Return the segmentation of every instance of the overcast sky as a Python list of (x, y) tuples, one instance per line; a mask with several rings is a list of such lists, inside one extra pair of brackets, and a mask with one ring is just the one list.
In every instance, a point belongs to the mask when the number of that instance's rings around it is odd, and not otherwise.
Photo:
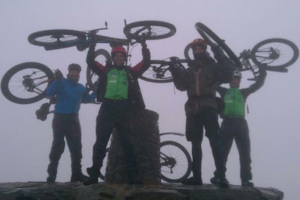
[[(159, 20), (169, 22), (176, 26), (177, 32), (173, 37), (162, 40), (147, 42), (153, 59), (164, 59), (174, 55), (184, 59), (183, 51), (185, 46), (191, 41), (199, 36), (194, 26), (197, 21), (205, 24), (222, 37), (237, 55), (244, 49), (250, 49), (257, 43), (265, 39), (277, 37), (289, 39), (299, 47), (300, 43), (299, 12), (300, 4), (298, 0), (228, 0), (224, 1), (218, 0), (162, 0), (143, 1), (139, 0), (25, 0), (0, 0), (0, 24), (1, 28), (0, 37), (0, 77), (13, 66), (25, 62), (32, 61), (42, 63), (53, 69), (59, 68), (66, 75), (67, 65), (71, 63), (77, 63), (86, 68), (85, 60), (86, 52), (78, 52), (74, 47), (60, 50), (46, 51), (41, 47), (31, 45), (27, 40), (29, 34), (37, 31), (49, 29), (64, 29), (87, 30), (103, 27), (106, 20), (110, 29), (100, 32), (104, 35), (123, 38), (124, 18), (129, 23), (142, 20)], [(299, 73), (300, 75), (299, 60), (294, 65), (289, 67), (289, 73), (281, 73), (269, 72), (264, 86), (257, 92), (249, 97), (247, 103), (251, 112), (246, 116), (249, 124), (252, 152), (253, 181), (256, 186), (277, 188), (285, 193), (285, 199), (299, 199), (300, 195), (298, 191), (300, 159), (299, 150), (300, 136), (298, 125), (300, 116), (299, 111), (300, 94), (298, 88), (300, 84)], [(0, 98), (1, 105), (0, 148), (0, 182), (46, 181), (48, 158), (52, 140), (51, 116), (44, 122), (36, 120), (34, 113), (45, 100), (27, 105), (21, 105), (10, 102), (1, 93)], [(183, 109), (186, 99), (186, 93), (175, 90), (173, 83), (163, 84), (150, 83), (141, 80), (140, 83), (147, 108), (160, 114), (159, 124), (160, 132), (170, 131), (184, 133), (185, 129), (185, 114)], [(92, 149), (95, 139), (95, 120), (100, 105), (82, 105), (80, 116), (82, 128), (83, 158), (82, 162), (84, 170), (91, 165)], [(206, 137), (203, 142), (203, 183), (208, 183), (213, 174), (214, 168), (211, 151)], [(239, 162), (235, 144), (230, 154), (227, 167), (227, 177), (231, 184), (240, 184), (239, 175)], [(65, 182), (70, 180), (70, 157), (69, 152), (66, 148), (59, 165), (57, 181)], [(141, 51), (133, 51), (132, 65), (136, 63), (141, 59)], [(184, 137), (171, 138), (183, 144), (190, 150), (190, 143), (186, 142)], [(83, 70), (80, 82), (85, 84), (85, 75)], [(108, 45), (97, 45), (98, 48), (110, 49)], [(244, 79), (243, 86), (249, 85)]]

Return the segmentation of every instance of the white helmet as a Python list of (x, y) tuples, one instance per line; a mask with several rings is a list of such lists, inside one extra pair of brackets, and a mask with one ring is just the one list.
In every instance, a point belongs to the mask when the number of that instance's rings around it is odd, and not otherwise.
[(238, 70), (234, 70), (233, 75), (233, 77), (237, 77), (242, 78), (242, 75), (240, 71)]

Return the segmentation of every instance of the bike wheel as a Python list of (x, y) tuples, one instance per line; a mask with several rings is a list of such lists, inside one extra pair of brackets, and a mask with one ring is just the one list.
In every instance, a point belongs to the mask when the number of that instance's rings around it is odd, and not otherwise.
[(132, 39), (139, 40), (144, 37), (145, 37), (146, 40), (153, 40), (167, 38), (172, 36), (176, 33), (176, 29), (175, 26), (169, 23), (160, 21), (137, 21), (139, 22), (134, 22), (129, 24), (124, 27), (123, 31), (127, 38)]
[(54, 30), (46, 30), (33, 33), (28, 36), (28, 40), (31, 44), (45, 47), (46, 48), (52, 49), (59, 48), (64, 48), (68, 47), (75, 46), (86, 41), (86, 33), (84, 32), (74, 30), (56, 29)]
[[(93, 90), (91, 91), (96, 91), (96, 90), (98, 86), (99, 80), (99, 76), (92, 71), (89, 67), (87, 67), (86, 76), (87, 81), (87, 85)], [(109, 53), (109, 52), (104, 49), (99, 49), (95, 51), (95, 60), (104, 66), (106, 66), (106, 62), (110, 63), (112, 62), (111, 57)]]
[(54, 78), (53, 72), (46, 66), (40, 63), (32, 62), (28, 62), (26, 63), (22, 63), (13, 67), (5, 73), (2, 79), (1, 84), (1, 90), (4, 96), (9, 100), (15, 103), (22, 104), (28, 104), (36, 102), (44, 98), (45, 96), (45, 92), (49, 84)]
[[(198, 32), (202, 37), (205, 40), (210, 44), (212, 42), (217, 43), (221, 48), (227, 55), (235, 64), (237, 68), (242, 69), (242, 65), (240, 61), (233, 51), (226, 45), (225, 40), (219, 38), (219, 36), (217, 35), (210, 29), (205, 25), (199, 22), (197, 23), (196, 23), (195, 27)], [(186, 59), (192, 59), (188, 56), (186, 56), (189, 53), (184, 52), (184, 53), (186, 57)], [(192, 48), (188, 45), (190, 47), (185, 47), (189, 49), (184, 51), (188, 51), (190, 49)]]
[(254, 63), (259, 66), (259, 65), (266, 64), (266, 69), (276, 69), (285, 68), (291, 65), (296, 61), (299, 56), (299, 51), (296, 45), (292, 42), (288, 40), (279, 38), (273, 38), (265, 40), (264, 40), (255, 45), (251, 51), (251, 58)]
[(173, 78), (169, 70), (169, 62), (165, 61), (156, 60), (152, 60), (150, 66), (140, 77), (140, 79), (151, 82), (158, 83), (168, 83), (173, 81)]
[(172, 141), (165, 141), (160, 144), (160, 153), (161, 173), (161, 177), (164, 181), (169, 182), (174, 182), (172, 183), (179, 182), (185, 179), (190, 175), (192, 163), (191, 158), (187, 150), (180, 144), (176, 142)]

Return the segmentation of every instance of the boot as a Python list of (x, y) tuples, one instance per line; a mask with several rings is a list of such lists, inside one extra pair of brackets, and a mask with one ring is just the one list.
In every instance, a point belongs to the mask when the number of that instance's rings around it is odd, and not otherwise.
[(211, 178), (210, 182), (215, 185), (220, 187), (221, 188), (228, 188), (229, 186), (229, 181), (224, 177), (220, 178), (215, 176), (216, 177)]
[(49, 175), (46, 180), (48, 184), (49, 183), (54, 183), (56, 178), (55, 176), (51, 176)]
[(77, 173), (72, 173), (71, 180), (70, 182), (82, 182), (88, 178), (88, 177), (81, 172)]
[(248, 180), (244, 181), (242, 181), (242, 186), (245, 187), (254, 187), (254, 184)]
[(98, 178), (100, 173), (99, 170), (94, 167), (89, 167), (91, 168), (87, 168), (87, 172), (89, 176), (86, 180), (83, 181), (83, 183), (85, 186), (98, 183)]
[(184, 185), (195, 185), (199, 186), (203, 184), (202, 181), (202, 179), (200, 178), (191, 177), (187, 179), (186, 179), (180, 182)]

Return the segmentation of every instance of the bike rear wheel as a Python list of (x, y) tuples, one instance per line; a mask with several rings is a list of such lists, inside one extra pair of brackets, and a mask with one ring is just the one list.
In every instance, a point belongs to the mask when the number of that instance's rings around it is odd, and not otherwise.
[(139, 40), (145, 37), (146, 40), (153, 40), (167, 38), (172, 36), (176, 33), (176, 29), (175, 26), (169, 23), (160, 21), (137, 21), (139, 22), (134, 22), (129, 24), (124, 27), (123, 31), (127, 38), (132, 39)]
[(259, 65), (266, 64), (265, 68), (268, 70), (269, 69), (276, 69), (285, 68), (291, 65), (298, 59), (299, 55), (299, 51), (296, 45), (292, 42), (288, 40), (280, 38), (272, 38), (270, 39), (264, 40), (255, 45), (251, 51), (251, 58), (254, 63), (259, 66)]
[[(99, 80), (99, 76), (92, 71), (89, 67), (87, 67), (86, 76), (87, 81), (87, 85), (93, 90), (91, 91), (96, 91), (96, 90), (98, 86)], [(104, 49), (99, 49), (95, 51), (95, 60), (104, 66), (106, 66), (107, 61), (110, 64), (112, 62), (111, 57), (109, 53), (109, 52)]]
[(140, 78), (140, 79), (151, 82), (158, 83), (168, 83), (173, 81), (173, 79), (172, 75), (169, 70), (169, 62), (161, 60), (151, 60), (150, 63), (150, 67), (144, 72)]
[(28, 104), (36, 102), (44, 98), (45, 96), (45, 92), (49, 84), (54, 78), (53, 72), (46, 66), (40, 63), (32, 62), (28, 62), (26, 63), (22, 63), (13, 67), (5, 73), (2, 79), (1, 84), (1, 90), (4, 96), (9, 100), (15, 103), (22, 104)]
[(160, 151), (161, 173), (161, 177), (164, 181), (169, 182), (179, 182), (185, 179), (190, 175), (192, 163), (191, 158), (187, 150), (180, 144), (176, 142), (172, 141), (165, 141), (160, 144)]
[(42, 46), (49, 50), (54, 49), (70, 47), (75, 46), (86, 41), (86, 33), (84, 32), (74, 30), (60, 29), (56, 29), (52, 30), (48, 30), (40, 31), (33, 33), (28, 36), (28, 40), (31, 44), (35, 45)]
[[(207, 43), (210, 44), (211, 42), (216, 43), (219, 45), (219, 46), (235, 64), (237, 68), (242, 69), (242, 65), (240, 61), (233, 51), (226, 45), (225, 40), (218, 38), (220, 37), (216, 34), (210, 29), (205, 25), (199, 22), (197, 23), (196, 23), (195, 27), (198, 32)], [(185, 57), (190, 60), (192, 59), (189, 52), (191, 52), (192, 51), (190, 45), (188, 44), (185, 49), (184, 52)]]

